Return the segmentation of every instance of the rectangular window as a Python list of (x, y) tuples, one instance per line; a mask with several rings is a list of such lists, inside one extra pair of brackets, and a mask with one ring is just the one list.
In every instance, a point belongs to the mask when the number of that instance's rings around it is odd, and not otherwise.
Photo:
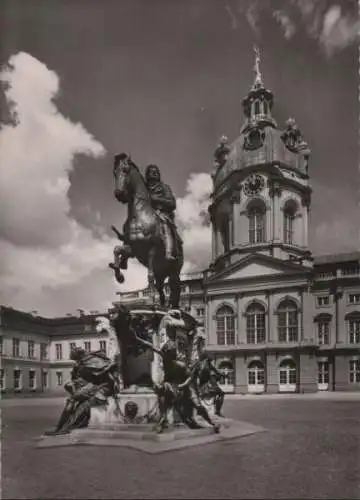
[(89, 341), (85, 341), (84, 344), (84, 348), (86, 352), (90, 352), (91, 350), (91, 342)]
[(63, 359), (62, 350), (62, 344), (57, 343), (56, 345), (55, 343), (56, 356), (56, 360), (61, 360)]
[(355, 276), (359, 274), (360, 269), (358, 265), (353, 265), (355, 266), (351, 266), (344, 268), (342, 268), (341, 271), (342, 276)]
[(205, 313), (205, 309), (203, 308), (197, 308), (196, 311), (197, 316), (200, 317), (204, 317)]
[(289, 245), (293, 245), (294, 227), (294, 216), (293, 214), (289, 212), (285, 212), (284, 215), (284, 242)]
[(21, 372), (19, 369), (15, 369), (13, 373), (13, 386), (15, 390), (20, 390), (21, 388)]
[(330, 299), (329, 295), (325, 295), (321, 296), (317, 296), (316, 301), (317, 299), (317, 306), (319, 307), (326, 306), (330, 304)]
[(4, 390), (5, 388), (5, 371), (4, 369), (0, 369), (0, 390)]
[(57, 371), (56, 373), (57, 381), (57, 386), (62, 386), (63, 384), (63, 373), (61, 371)]
[(330, 332), (330, 325), (329, 321), (319, 321), (317, 325), (318, 329), (318, 343), (321, 345), (325, 345), (329, 344)]
[(76, 349), (76, 342), (70, 342), (69, 345), (69, 355), (70, 355), (72, 351)]
[(350, 383), (360, 383), (360, 360), (351, 360), (349, 363), (349, 379)]
[(35, 342), (31, 340), (29, 341), (28, 342), (28, 358), (33, 359), (35, 358)]
[(36, 374), (35, 370), (29, 370), (29, 389), (35, 389), (36, 386), (35, 381), (36, 383)]
[(279, 312), (278, 317), (278, 334), (279, 342), (297, 342), (298, 338), (298, 315), (297, 311), (282, 311), (284, 312)]
[(100, 349), (105, 355), (106, 353), (106, 341), (104, 340), (100, 340), (99, 343)]
[(265, 242), (265, 213), (258, 209), (253, 209), (249, 214), (249, 243), (252, 244), (261, 243)]
[(40, 359), (43, 360), (47, 360), (48, 358), (48, 347), (46, 343), (41, 343), (40, 346)]
[(352, 304), (360, 304), (360, 293), (353, 293), (349, 294), (349, 303)]
[(247, 343), (252, 344), (256, 344), (265, 342), (265, 314), (262, 312), (254, 313), (247, 313)]
[(360, 343), (360, 319), (356, 319), (354, 320), (350, 320), (349, 323), (349, 343), (351, 344), (355, 344)]
[(20, 340), (15, 338), (12, 341), (12, 353), (13, 357), (20, 357)]
[(0, 355), (3, 355), (3, 338), (1, 335), (0, 340)]

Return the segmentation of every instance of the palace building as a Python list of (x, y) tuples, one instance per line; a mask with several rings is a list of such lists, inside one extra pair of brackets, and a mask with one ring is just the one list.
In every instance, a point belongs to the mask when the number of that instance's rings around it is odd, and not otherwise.
[[(273, 115), (274, 94), (264, 86), (257, 58), (255, 82), (243, 102), (245, 120), (238, 137), (231, 145), (224, 136), (215, 152), (211, 204), (209, 208), (212, 231), (212, 260), (204, 272), (186, 276), (182, 279), (182, 307), (205, 325), (207, 351), (212, 353), (222, 376), (221, 385), (227, 392), (248, 393), (305, 392), (347, 390), (360, 390), (360, 252), (312, 257), (308, 241), (309, 214), (311, 207), (311, 191), (308, 166), (311, 152), (294, 119), (289, 119), (282, 128), (278, 126)], [(101, 313), (50, 319), (2, 307), (0, 328), (1, 368), (0, 387), (3, 392), (26, 391), (61, 391), (72, 365), (69, 356), (72, 345), (81, 345), (87, 349), (106, 349), (106, 336), (95, 331), (95, 319)], [(121, 303), (137, 304), (148, 299), (149, 290), (119, 294)]]

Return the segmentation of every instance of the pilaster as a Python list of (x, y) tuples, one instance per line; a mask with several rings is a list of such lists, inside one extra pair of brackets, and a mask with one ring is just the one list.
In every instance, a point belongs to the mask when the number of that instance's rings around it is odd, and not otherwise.
[(243, 313), (244, 305), (244, 295), (242, 294), (238, 294), (237, 297), (237, 343), (239, 344), (246, 343), (246, 329), (245, 318)]

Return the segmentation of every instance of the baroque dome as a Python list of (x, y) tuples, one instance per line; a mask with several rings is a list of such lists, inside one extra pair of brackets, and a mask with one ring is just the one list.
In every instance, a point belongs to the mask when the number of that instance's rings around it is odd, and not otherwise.
[(275, 120), (272, 115), (272, 110), (274, 101), (272, 91), (265, 88), (259, 68), (260, 56), (256, 48), (255, 75), (255, 80), (248, 94), (243, 100), (243, 105), (245, 120), (239, 136), (233, 143), (229, 145), (225, 136), (221, 138), (219, 144), (214, 153), (214, 161), (215, 171), (213, 172), (214, 190), (221, 186), (228, 177), (234, 173), (253, 167), (263, 167), (272, 165), (295, 172), (301, 177), (308, 178), (308, 162), (310, 154), (310, 150), (293, 118), (289, 118), (282, 129), (279, 129)]

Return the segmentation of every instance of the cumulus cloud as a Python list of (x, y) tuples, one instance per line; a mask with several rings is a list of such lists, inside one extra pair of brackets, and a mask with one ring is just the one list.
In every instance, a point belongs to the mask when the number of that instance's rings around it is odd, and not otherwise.
[(326, 56), (330, 57), (335, 53), (340, 51), (355, 42), (359, 35), (360, 23), (357, 13), (343, 12), (341, 4), (335, 4), (329, 7), (327, 0), (285, 0), (281, 2), (282, 8), (273, 10), (273, 3), (266, 0), (253, 2), (241, 0), (239, 10), (240, 13), (244, 15), (253, 31), (260, 36), (260, 17), (262, 12), (271, 12), (273, 17), (282, 29), (285, 39), (290, 40), (299, 28), (304, 29), (308, 36), (317, 41)]
[[(77, 292), (79, 301), (70, 303), (72, 312), (74, 307), (97, 308), (100, 302), (110, 304), (114, 298), (116, 287), (109, 273), (107, 289), (98, 290), (96, 281), (90, 285), (91, 277), (101, 269), (107, 272), (107, 264), (112, 257), (112, 249), (116, 241), (102, 233), (97, 237), (69, 215), (70, 205), (68, 194), (70, 186), (69, 175), (73, 168), (74, 156), (81, 154), (96, 158), (106, 153), (103, 147), (80, 123), (75, 123), (60, 113), (54, 102), (59, 92), (59, 79), (56, 73), (28, 53), (20, 52), (10, 58), (9, 65), (1, 71), (0, 78), (5, 87), (5, 93), (14, 123), (1, 126), (0, 135), (1, 166), (0, 171), (0, 249), (1, 256), (0, 281), (0, 302), (24, 309), (36, 309), (45, 314), (66, 313), (63, 309), (68, 297), (74, 298)], [(145, 273), (139, 265), (132, 263), (132, 284), (142, 286)], [(49, 304), (48, 296), (54, 299)], [(88, 289), (81, 286), (86, 282)]]
[(278, 23), (279, 23), (282, 28), (284, 32), (284, 37), (288, 40), (290, 40), (294, 35), (296, 31), (296, 30), (295, 26), (289, 17), (284, 11), (280, 10), (277, 10), (273, 12), (273, 16)]
[(182, 238), (184, 242), (184, 249), (186, 260), (184, 267), (184, 271), (188, 272), (203, 269), (209, 264), (211, 257), (211, 232), (207, 210), (209, 205), (210, 195), (212, 188), (212, 180), (210, 175), (206, 173), (191, 174), (187, 182), (186, 191), (185, 196), (177, 199), (177, 221)]
[(360, 29), (360, 22), (358, 19), (354, 19), (349, 15), (342, 15), (341, 7), (339, 5), (335, 5), (326, 12), (323, 23), (323, 28), (320, 37), (320, 41), (327, 55), (330, 56), (334, 53), (343, 49), (354, 42), (358, 38)]
[[(55, 101), (60, 91), (60, 83), (58, 75), (44, 64), (27, 53), (21, 52), (11, 57), (8, 64), (0, 73), (12, 118), (12, 123), (3, 125), (0, 131), (1, 166), (0, 174), (0, 252), (2, 257), (0, 271), (0, 303), (26, 310), (37, 310), (40, 314), (53, 315), (74, 312), (78, 308), (104, 311), (116, 297), (115, 292), (144, 288), (147, 282), (147, 270), (135, 260), (130, 260), (125, 282), (120, 288), (107, 266), (112, 257), (113, 246), (119, 242), (106, 234), (106, 225), (99, 212), (94, 213), (90, 204), (83, 206), (84, 210), (94, 215), (91, 229), (85, 227), (72, 217), (69, 196), (70, 181), (69, 176), (73, 169), (75, 155), (83, 155), (98, 158), (105, 154), (104, 147), (86, 129), (83, 124), (73, 122), (58, 110)], [(193, 174), (188, 181), (185, 196), (178, 199), (177, 219), (184, 244), (186, 259), (184, 272), (205, 267), (210, 259), (211, 236), (207, 215), (207, 210), (212, 184), (209, 174)]]

